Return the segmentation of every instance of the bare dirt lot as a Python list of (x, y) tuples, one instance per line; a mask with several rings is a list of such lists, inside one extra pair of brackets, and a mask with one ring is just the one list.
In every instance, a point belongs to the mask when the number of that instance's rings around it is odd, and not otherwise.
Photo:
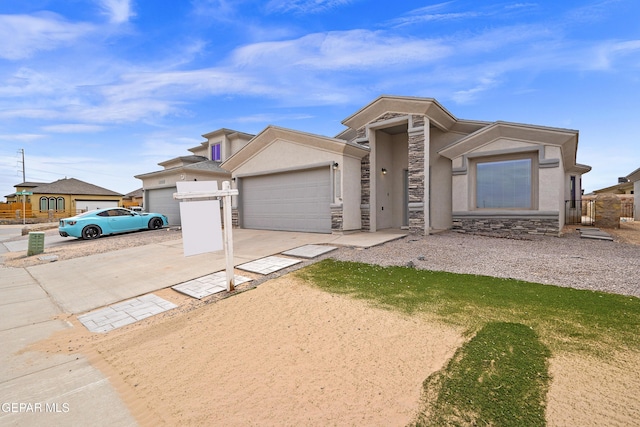
[[(179, 308), (106, 334), (91, 334), (72, 316), (66, 317), (75, 327), (36, 345), (33, 349), (53, 353), (83, 353), (110, 378), (141, 425), (405, 425), (412, 420), (420, 406), (422, 380), (442, 367), (464, 341), (463, 331), (432, 322), (428, 319), (394, 313), (373, 307), (364, 302), (322, 292), (289, 275), (263, 283), (256, 288), (216, 302), (212, 300), (193, 301), (168, 289), (155, 293), (178, 304)], [(629, 351), (616, 354), (606, 360), (574, 354), (555, 354), (549, 362), (553, 379), (547, 398), (547, 421), (549, 426), (635, 426), (640, 418), (640, 353)], [(92, 251), (116, 250), (123, 247), (150, 243), (157, 239), (180, 238), (176, 231), (160, 231), (129, 234), (66, 246), (56, 251), (62, 259), (85, 255)], [(619, 231), (606, 229), (620, 242), (640, 244), (640, 224), (626, 222)], [(24, 255), (8, 261), (18, 264), (26, 263)]]

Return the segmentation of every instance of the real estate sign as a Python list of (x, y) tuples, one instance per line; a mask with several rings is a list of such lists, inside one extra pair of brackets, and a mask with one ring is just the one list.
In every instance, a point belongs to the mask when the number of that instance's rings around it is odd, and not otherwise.
[[(220, 200), (193, 200), (180, 202), (180, 213), (181, 217), (184, 255), (189, 256), (205, 253), (218, 251), (224, 249), (223, 242), (221, 221)], [(198, 192), (209, 193), (218, 191), (218, 186), (216, 181), (186, 181), (176, 183), (178, 193)]]

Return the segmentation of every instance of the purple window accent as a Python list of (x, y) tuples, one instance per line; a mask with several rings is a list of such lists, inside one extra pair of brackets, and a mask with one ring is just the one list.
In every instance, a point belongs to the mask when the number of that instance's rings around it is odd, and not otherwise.
[(216, 144), (211, 146), (211, 160), (216, 161), (221, 161), (221, 148), (220, 144)]

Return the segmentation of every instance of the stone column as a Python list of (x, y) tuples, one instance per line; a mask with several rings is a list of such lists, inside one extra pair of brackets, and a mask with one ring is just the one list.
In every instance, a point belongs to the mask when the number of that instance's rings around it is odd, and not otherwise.
[(330, 210), (331, 208), (331, 229), (333, 233), (339, 233), (343, 232), (343, 204), (332, 204)]
[(370, 216), (371, 212), (370, 207), (370, 154), (368, 154), (362, 158), (361, 163), (361, 229), (364, 231), (370, 231)]
[(429, 211), (428, 196), (427, 192), (429, 187), (428, 164), (429, 166), (429, 121), (426, 117), (418, 116), (414, 116), (410, 122), (411, 126), (408, 130), (408, 140), (409, 162), (408, 169), (409, 189), (409, 229), (412, 234), (424, 235), (428, 231), (429, 223)]
[(595, 226), (601, 228), (612, 228), (616, 229), (620, 228), (621, 204), (620, 199), (615, 194), (609, 193), (599, 194), (596, 196), (595, 207)]

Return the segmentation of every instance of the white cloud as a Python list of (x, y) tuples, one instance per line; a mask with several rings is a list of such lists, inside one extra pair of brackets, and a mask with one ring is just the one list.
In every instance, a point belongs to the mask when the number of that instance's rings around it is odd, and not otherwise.
[(287, 13), (291, 12), (295, 13), (308, 14), (317, 13), (343, 6), (352, 3), (354, 0), (270, 0), (266, 7), (268, 12)]
[(5, 135), (0, 134), (0, 141), (9, 141), (26, 142), (30, 142), (41, 139), (45, 137), (45, 135), (39, 134), (33, 134), (25, 133), (23, 134), (3, 134)]
[(237, 9), (242, 0), (192, 0), (193, 12), (196, 16), (200, 16), (213, 19), (217, 21), (230, 21), (236, 13)]
[(46, 132), (57, 133), (94, 133), (103, 131), (106, 129), (104, 126), (83, 124), (79, 124), (61, 124), (45, 126), (42, 127), (42, 130)]
[[(591, 52), (587, 52), (585, 63), (587, 69), (604, 70), (609, 70), (615, 68), (614, 63), (623, 57), (635, 54), (640, 54), (640, 44), (640, 40), (630, 40), (628, 41), (616, 41), (604, 42), (595, 47)], [(636, 61), (635, 68), (640, 68), (640, 55), (638, 55), (639, 57)]]
[(55, 13), (47, 12), (40, 12), (32, 15), (0, 15), (0, 40), (5, 40), (0, 45), (0, 58), (15, 60), (29, 58), (38, 51), (52, 50), (71, 43), (95, 29), (92, 25), (84, 23), (70, 23)]
[(449, 54), (449, 49), (438, 41), (394, 36), (386, 32), (365, 30), (353, 30), (311, 34), (292, 40), (258, 43), (239, 48), (233, 54), (233, 63), (238, 67), (250, 67), (257, 63), (262, 68), (269, 67), (280, 70), (293, 68), (318, 70), (367, 69), (378, 66), (385, 67), (401, 64), (417, 65), (435, 61)]
[(495, 87), (498, 83), (497, 79), (492, 78), (487, 76), (488, 77), (482, 77), (477, 80), (479, 80), (471, 89), (461, 90), (454, 92), (451, 98), (456, 102), (460, 104), (466, 104), (475, 101), (482, 93)]
[(110, 22), (114, 24), (120, 24), (128, 22), (135, 14), (132, 8), (130, 0), (99, 0), (99, 4), (102, 9), (104, 14), (108, 16)]

